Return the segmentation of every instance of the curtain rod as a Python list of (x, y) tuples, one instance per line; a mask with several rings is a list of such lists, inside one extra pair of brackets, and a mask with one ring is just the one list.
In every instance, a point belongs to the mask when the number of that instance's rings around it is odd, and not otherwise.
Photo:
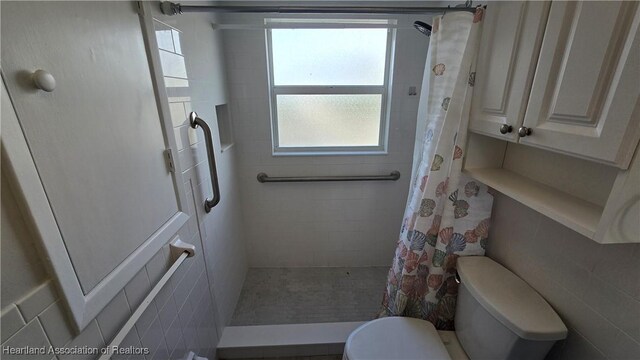
[(161, 10), (164, 15), (174, 15), (181, 14), (185, 12), (209, 12), (262, 13), (299, 14), (311, 14), (311, 13), (324, 14), (417, 14), (437, 12), (446, 12), (461, 11), (474, 12), (477, 7), (471, 7), (471, 0), (465, 3), (454, 7), (368, 7), (346, 6), (229, 6), (207, 5), (184, 5), (167, 1), (161, 2)]

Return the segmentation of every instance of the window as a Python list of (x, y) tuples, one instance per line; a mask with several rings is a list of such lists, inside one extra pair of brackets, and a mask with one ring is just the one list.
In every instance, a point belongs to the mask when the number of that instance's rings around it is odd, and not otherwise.
[(268, 45), (271, 112), (274, 155), (287, 155), (357, 153), (384, 153), (386, 149), (391, 56), (394, 31), (388, 29), (389, 20), (375, 20), (350, 24), (343, 21), (333, 24), (326, 22), (318, 23), (313, 24), (284, 22), (287, 28), (272, 28), (267, 30)]

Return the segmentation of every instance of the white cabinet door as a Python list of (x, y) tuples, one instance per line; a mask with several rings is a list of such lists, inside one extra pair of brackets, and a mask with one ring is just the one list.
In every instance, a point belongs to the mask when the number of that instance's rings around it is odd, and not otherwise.
[[(35, 168), (47, 197), (38, 204), (28, 204), (33, 215), (36, 207), (49, 207), (57, 225), (61, 241), (43, 239), (44, 245), (72, 311), (77, 327), (83, 328), (155, 253), (174, 236), (187, 219), (183, 206), (182, 186), (165, 162), (164, 151), (176, 141), (165, 136), (153, 86), (138, 15), (133, 2), (2, 2), (2, 72), (24, 140), (30, 152), (25, 155), (15, 138), (3, 142), (16, 173), (26, 173), (30, 162)], [(37, 90), (30, 75), (37, 69), (47, 70), (55, 78), (57, 86), (51, 93)], [(29, 197), (28, 179), (18, 177), (21, 189)]]
[(532, 134), (521, 139), (520, 143), (541, 147), (611, 164), (624, 168), (628, 165), (640, 135), (640, 37), (639, 33), (640, 11), (638, 2), (614, 1), (586, 1), (582, 2), (558, 1), (552, 3), (529, 101), (524, 120), (524, 126), (532, 129)]
[[(509, 2), (490, 2), (487, 9), (476, 72), (471, 114), (469, 127), (471, 131), (512, 141), (517, 141), (517, 132), (525, 113), (531, 84), (550, 2), (507, 1)], [(501, 133), (502, 125), (511, 126), (510, 132)]]

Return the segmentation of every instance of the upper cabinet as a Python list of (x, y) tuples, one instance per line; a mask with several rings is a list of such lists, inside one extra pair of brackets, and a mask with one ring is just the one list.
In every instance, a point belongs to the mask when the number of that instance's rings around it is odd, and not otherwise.
[(640, 211), (640, 149), (636, 150), (640, 136), (640, 3), (623, 1), (594, 1), (510, 2), (497, 1), (488, 3), (476, 72), (469, 127), (470, 131), (464, 162), (464, 172), (507, 196), (591, 239), (602, 244), (640, 242), (638, 215)]
[(470, 129), (475, 132), (511, 141), (517, 141), (517, 130), (525, 113), (539, 49), (550, 4), (546, 2), (535, 2), (515, 1), (491, 3), (486, 15), (481, 41), (481, 45), (476, 72)]
[(640, 132), (638, 102), (640, 91), (640, 38), (637, 27), (640, 22), (638, 2), (572, 2), (561, 1), (552, 3), (523, 126), (532, 129), (532, 134), (522, 139), (521, 143), (562, 151), (567, 153), (624, 167), (629, 163)]
[(476, 74), (476, 86), (472, 108), (470, 127), (471, 131), (604, 163), (627, 169), (640, 136), (640, 107), (638, 103), (640, 92), (640, 40), (639, 32), (640, 8), (637, 2), (572, 2), (558, 1), (553, 3), (531, 2), (498, 2), (490, 4)]

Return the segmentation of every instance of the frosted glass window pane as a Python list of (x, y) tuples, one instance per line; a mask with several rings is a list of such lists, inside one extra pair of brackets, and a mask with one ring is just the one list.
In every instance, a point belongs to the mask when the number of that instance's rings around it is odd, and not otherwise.
[(277, 95), (277, 114), (279, 146), (284, 147), (375, 146), (379, 146), (380, 117), (382, 96), (378, 94), (367, 95)]
[(274, 77), (274, 85), (383, 85), (386, 53), (387, 29), (272, 29), (272, 49)]

